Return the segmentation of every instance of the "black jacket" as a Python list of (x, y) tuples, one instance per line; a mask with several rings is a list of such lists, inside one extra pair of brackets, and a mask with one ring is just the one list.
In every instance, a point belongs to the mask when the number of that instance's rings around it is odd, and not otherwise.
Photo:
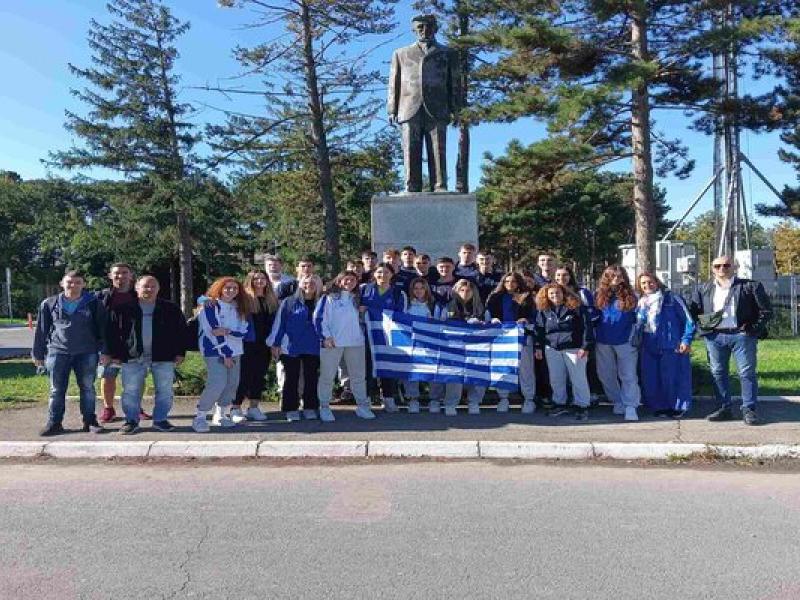
[[(750, 335), (762, 337), (766, 334), (767, 323), (772, 317), (771, 303), (762, 284), (754, 280), (734, 278), (732, 285), (737, 324), (741, 330)], [(693, 293), (689, 305), (689, 311), (696, 321), (700, 315), (713, 313), (713, 299), (715, 284), (713, 280), (697, 286)]]
[[(522, 302), (512, 301), (512, 309), (514, 312), (514, 321), (525, 318), (531, 324), (533, 324), (536, 316), (536, 310), (533, 303), (533, 293), (526, 293)], [(492, 319), (503, 319), (502, 298), (508, 292), (494, 292), (489, 295), (485, 305)]]
[(591, 325), (589, 313), (585, 306), (581, 306), (574, 310), (563, 305), (554, 309), (552, 308), (537, 313), (535, 330), (536, 334), (536, 350), (543, 350), (546, 345), (556, 350), (583, 349), (588, 351), (593, 349), (595, 344), (593, 327)]
[[(106, 333), (109, 353), (113, 360), (124, 362), (142, 356), (142, 313), (139, 303), (134, 302), (110, 310)], [(186, 321), (180, 309), (172, 302), (158, 298), (156, 302), (153, 319), (152, 362), (173, 362), (176, 356), (185, 356)]]

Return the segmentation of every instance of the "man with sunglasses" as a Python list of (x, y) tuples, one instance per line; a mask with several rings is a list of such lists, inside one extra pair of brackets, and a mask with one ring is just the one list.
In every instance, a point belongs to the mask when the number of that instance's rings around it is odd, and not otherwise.
[(729, 374), (729, 364), (732, 353), (736, 361), (741, 386), (743, 422), (748, 425), (758, 425), (760, 421), (756, 413), (758, 396), (757, 369), (757, 341), (766, 335), (766, 326), (772, 314), (770, 301), (761, 282), (735, 277), (735, 262), (728, 256), (723, 255), (712, 260), (713, 280), (698, 286), (693, 294), (689, 308), (692, 315), (699, 324), (700, 335), (704, 336), (713, 380), (715, 398), (721, 406), (707, 417), (709, 421), (723, 421), (733, 419)]

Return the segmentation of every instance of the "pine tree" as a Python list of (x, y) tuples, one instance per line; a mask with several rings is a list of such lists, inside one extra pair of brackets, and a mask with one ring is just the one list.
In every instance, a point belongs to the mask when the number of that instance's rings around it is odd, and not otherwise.
[[(314, 177), (306, 182), (316, 184), (324, 226), (324, 254), (327, 274), (337, 272), (340, 261), (340, 232), (331, 154), (350, 148), (369, 137), (367, 133), (382, 104), (370, 91), (370, 86), (380, 83), (380, 74), (365, 68), (366, 50), (360, 54), (346, 51), (346, 47), (362, 43), (366, 36), (389, 33), (392, 26), (394, 0), (289, 0), (279, 3), (269, 3), (258, 0), (218, 0), (221, 6), (251, 6), (256, 16), (253, 26), (281, 24), (284, 33), (275, 39), (250, 48), (236, 48), (235, 55), (247, 72), (264, 76), (264, 89), (255, 92), (264, 96), (266, 103), (264, 115), (231, 115), (226, 126), (211, 128), (219, 158), (237, 160), (251, 173), (261, 173), (303, 160), (300, 156), (310, 146), (314, 162)], [(286, 147), (283, 142), (294, 137), (300, 143)], [(253, 92), (234, 89), (219, 90), (231, 94)], [(304, 132), (305, 141), (295, 137), (298, 130)]]
[[(89, 108), (86, 116), (66, 111), (66, 128), (80, 139), (84, 145), (51, 154), (51, 164), (73, 170), (100, 167), (116, 170), (126, 178), (140, 182), (154, 192), (140, 209), (147, 212), (149, 203), (166, 203), (176, 230), (176, 242), (180, 268), (181, 307), (189, 314), (194, 304), (192, 276), (192, 233), (189, 215), (194, 185), (192, 177), (196, 162), (191, 149), (199, 139), (188, 119), (193, 107), (180, 101), (178, 94), (179, 76), (174, 72), (178, 55), (175, 43), (188, 29), (190, 24), (177, 20), (160, 0), (112, 0), (106, 5), (111, 19), (107, 25), (91, 20), (88, 40), (92, 55), (92, 65), (84, 68), (70, 64), (70, 72), (89, 84), (82, 90), (72, 90), (73, 95)], [(117, 225), (124, 229), (125, 221)]]
[[(477, 119), (508, 120), (531, 115), (547, 118), (557, 157), (566, 159), (565, 164), (599, 166), (622, 159), (630, 160), (632, 165), (637, 247), (641, 270), (652, 270), (656, 235), (653, 177), (671, 172), (681, 177), (688, 175), (694, 165), (680, 139), (671, 139), (654, 129), (652, 110), (683, 110), (698, 128), (710, 132), (724, 113), (735, 116), (742, 127), (763, 127), (770, 122), (771, 94), (734, 103), (720, 98), (719, 85), (705, 64), (713, 52), (727, 52), (733, 45), (742, 52), (774, 37), (792, 4), (778, 0), (743, 0), (729, 6), (734, 16), (726, 26), (719, 27), (719, 14), (727, 4), (712, 0), (681, 0), (666, 2), (654, 0), (573, 0), (554, 5), (530, 0), (515, 4), (517, 15), (507, 9), (497, 11), (496, 25), (476, 34), (476, 39), (498, 54), (478, 75), (496, 83), (501, 92), (499, 100), (477, 111)], [(487, 9), (496, 3), (486, 0)]]

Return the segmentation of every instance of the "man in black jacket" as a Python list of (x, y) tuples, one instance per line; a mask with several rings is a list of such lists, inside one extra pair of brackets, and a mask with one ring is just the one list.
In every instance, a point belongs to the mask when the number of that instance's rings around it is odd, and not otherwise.
[(697, 287), (693, 294), (689, 309), (694, 319), (698, 321), (700, 334), (705, 340), (714, 386), (715, 397), (721, 406), (707, 417), (712, 421), (733, 420), (731, 395), (729, 381), (729, 365), (731, 354), (735, 357), (741, 385), (743, 419), (745, 424), (754, 425), (760, 423), (756, 413), (758, 395), (757, 372), (757, 340), (766, 334), (766, 326), (772, 314), (770, 301), (761, 283), (735, 277), (734, 260), (724, 255), (712, 260), (713, 280)]
[(146, 274), (136, 281), (137, 302), (120, 305), (110, 309), (106, 335), (110, 360), (120, 366), (123, 390), (121, 403), (125, 416), (125, 422), (121, 430), (122, 435), (138, 432), (142, 392), (147, 371), (152, 372), (155, 388), (155, 404), (153, 414), (153, 427), (161, 431), (168, 431), (173, 429), (167, 418), (172, 407), (175, 367), (183, 362), (185, 355), (184, 345), (186, 321), (178, 306), (171, 302), (158, 298), (159, 284), (155, 277)]

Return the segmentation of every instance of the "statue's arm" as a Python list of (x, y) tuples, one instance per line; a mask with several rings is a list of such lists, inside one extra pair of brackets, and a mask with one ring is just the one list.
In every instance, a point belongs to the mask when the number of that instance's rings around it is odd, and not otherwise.
[(388, 83), (387, 98), (387, 110), (389, 118), (389, 122), (393, 125), (396, 120), (398, 112), (398, 105), (400, 93), (401, 68), (398, 53), (396, 50), (392, 56)]

